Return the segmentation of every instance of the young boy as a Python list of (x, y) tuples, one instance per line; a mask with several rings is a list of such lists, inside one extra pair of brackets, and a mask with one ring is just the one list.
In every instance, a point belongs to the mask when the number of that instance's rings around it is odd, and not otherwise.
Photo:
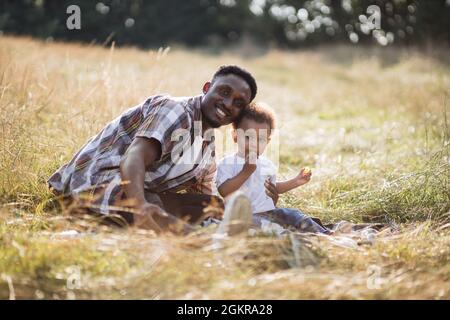
[(330, 234), (329, 230), (300, 211), (295, 209), (285, 208), (276, 208), (272, 199), (267, 195), (267, 189), (272, 184), (276, 189), (277, 193), (282, 194), (307, 183), (311, 177), (311, 171), (307, 168), (303, 168), (297, 176), (287, 181), (276, 182), (276, 168), (270, 160), (261, 156), (270, 140), (270, 136), (275, 127), (275, 117), (273, 112), (268, 108), (255, 104), (250, 104), (243, 112), (241, 116), (233, 125), (233, 141), (239, 145), (237, 153), (224, 157), (220, 162), (217, 169), (216, 182), (218, 191), (223, 198), (239, 190), (247, 196), (251, 203), (253, 214), (253, 221), (257, 226), (261, 226), (263, 219), (268, 220), (285, 227), (293, 227), (299, 231)]

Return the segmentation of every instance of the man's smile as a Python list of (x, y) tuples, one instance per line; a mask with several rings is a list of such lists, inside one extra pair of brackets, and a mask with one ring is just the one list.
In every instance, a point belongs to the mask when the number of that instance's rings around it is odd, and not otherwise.
[(230, 116), (230, 113), (226, 111), (223, 107), (219, 106), (216, 105), (216, 114), (219, 120), (224, 120), (225, 118)]

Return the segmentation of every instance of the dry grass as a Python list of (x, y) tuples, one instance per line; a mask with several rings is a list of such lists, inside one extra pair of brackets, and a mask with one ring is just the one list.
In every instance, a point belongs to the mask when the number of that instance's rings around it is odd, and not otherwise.
[[(97, 298), (269, 298), (412, 298), (445, 299), (450, 298), (449, 167), (449, 145), (447, 116), (450, 83), (448, 62), (414, 51), (375, 51), (357, 48), (325, 48), (316, 52), (272, 52), (258, 58), (244, 59), (231, 53), (215, 56), (179, 49), (159, 52), (40, 42), (24, 38), (0, 37), (0, 298), (44, 298), (48, 299)], [(280, 162), (282, 176), (290, 176), (302, 165), (313, 167), (313, 182), (282, 197), (282, 205), (298, 207), (329, 222), (341, 220), (389, 222), (399, 224), (399, 231), (380, 234), (373, 245), (363, 245), (355, 249), (341, 248), (323, 237), (284, 238), (262, 235), (231, 241), (219, 251), (211, 248), (211, 228), (189, 237), (157, 236), (145, 231), (107, 229), (88, 219), (76, 219), (62, 213), (54, 206), (44, 180), (108, 121), (151, 94), (165, 92), (175, 95), (195, 95), (218, 66), (227, 63), (241, 64), (253, 72), (260, 88), (257, 100), (269, 103), (277, 112), (281, 126)], [(77, 229), (80, 233), (72, 238), (59, 232)], [(434, 56), (446, 56), (443, 48)]]

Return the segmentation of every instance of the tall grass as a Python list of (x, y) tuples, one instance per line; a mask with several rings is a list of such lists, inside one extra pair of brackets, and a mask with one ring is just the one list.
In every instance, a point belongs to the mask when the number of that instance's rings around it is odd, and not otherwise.
[[(263, 56), (245, 59), (233, 53), (214, 55), (180, 49), (152, 51), (45, 42), (2, 36), (0, 43), (0, 298), (372, 298), (448, 298), (449, 219), (449, 149), (448, 104), (450, 83), (448, 62), (434, 57), (445, 57), (446, 49), (437, 50), (436, 55), (428, 55), (412, 50), (374, 50), (365, 48), (331, 47), (315, 51), (293, 52), (272, 51)], [(312, 182), (281, 197), (280, 205), (299, 208), (328, 222), (339, 220), (385, 222), (398, 225), (398, 232), (380, 235), (374, 246), (363, 246), (356, 250), (344, 249), (321, 237), (290, 239), (263, 235), (231, 241), (221, 250), (211, 250), (210, 228), (188, 238), (169, 236), (156, 237), (150, 231), (107, 229), (88, 219), (73, 219), (50, 204), (52, 199), (45, 182), (49, 175), (72, 156), (87, 139), (120, 113), (152, 94), (167, 92), (173, 95), (196, 95), (220, 64), (240, 64), (254, 73), (259, 85), (258, 101), (265, 101), (276, 110), (280, 126), (280, 178), (293, 176), (304, 164), (313, 168)], [(74, 269), (81, 272), (80, 286), (67, 286)], [(367, 287), (374, 269), (379, 270), (377, 289)], [(58, 233), (70, 229), (80, 231), (79, 236), (71, 237)]]

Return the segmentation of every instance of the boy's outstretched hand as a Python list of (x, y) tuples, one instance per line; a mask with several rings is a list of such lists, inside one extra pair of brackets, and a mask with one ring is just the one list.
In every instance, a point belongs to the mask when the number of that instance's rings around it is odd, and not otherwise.
[(307, 167), (301, 169), (300, 173), (295, 177), (291, 179), (285, 181), (277, 182), (276, 187), (277, 192), (280, 194), (287, 192), (305, 184), (310, 181), (311, 177), (311, 171), (312, 170)]
[(310, 168), (308, 167), (303, 167), (297, 177), (295, 178), (298, 185), (299, 186), (303, 185), (309, 182), (311, 178), (312, 173)]

